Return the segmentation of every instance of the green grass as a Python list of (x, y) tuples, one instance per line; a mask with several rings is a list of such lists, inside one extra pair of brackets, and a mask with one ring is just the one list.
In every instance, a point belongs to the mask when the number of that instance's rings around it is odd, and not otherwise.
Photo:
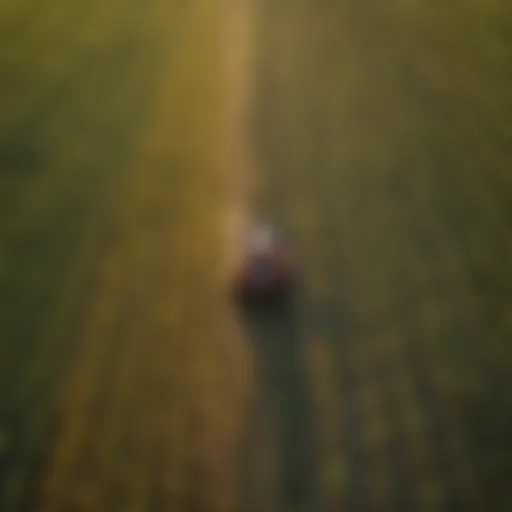
[[(320, 3), (304, 1), (294, 7), (262, 1), (259, 25), (260, 45), (255, 115), (258, 125), (256, 133), (267, 182), (266, 208), (294, 233), (309, 284), (312, 338), (326, 337), (337, 355), (341, 419), (339, 440), (345, 443), (339, 458), (348, 475), (336, 509), (356, 509), (370, 499), (395, 511), (400, 499), (437, 510), (443, 498), (468, 504), (481, 491), (486, 508), (506, 509), (511, 500), (503, 479), (509, 472), (510, 458), (503, 433), (510, 421), (509, 387), (505, 376), (510, 374), (510, 229), (510, 94), (512, 76), (506, 64), (512, 48), (509, 35), (512, 12), (504, 2), (459, 2), (455, 5), (429, 2), (340, 2)], [(383, 430), (369, 445), (364, 431), (380, 423)], [(407, 433), (416, 408), (422, 413), (413, 432)], [(365, 389), (369, 387), (372, 407), (366, 408)], [(402, 390), (410, 390), (410, 398), (401, 397)], [(364, 490), (376, 488), (375, 498)]]
[[(35, 2), (3, 4), (0, 37), (1, 96), (5, 99), (0, 123), (1, 255), (0, 286), (1, 472), (0, 502), (2, 510), (55, 510), (73, 506), (85, 510), (109, 510), (135, 506), (172, 507), (195, 499), (223, 511), (233, 499), (229, 480), (232, 421), (242, 385), (232, 392), (224, 390), (226, 376), (231, 384), (244, 378), (242, 370), (221, 359), (230, 346), (230, 323), (195, 299), (199, 283), (204, 282), (203, 297), (217, 297), (220, 292), (206, 270), (205, 258), (221, 253), (214, 240), (216, 213), (222, 207), (202, 184), (222, 181), (224, 155), (230, 150), (222, 116), (225, 100), (222, 75), (206, 80), (221, 64), (222, 7), (160, 2), (64, 2), (55, 0), (42, 7)], [(215, 361), (220, 357), (224, 373), (217, 373)], [(203, 322), (195, 327), (197, 314)]]
[[(68, 8), (58, 1), (46, 7), (42, 16), (37, 16), (37, 4), (30, 2), (3, 18), (5, 25), (20, 23), (22, 30), (2, 32), (1, 68), (6, 79), (1, 83), (2, 96), (6, 101), (3, 109), (0, 152), (2, 203), (0, 242), (2, 249), (1, 304), (1, 389), (2, 431), (6, 441), (2, 455), (2, 509), (16, 510), (32, 498), (31, 477), (44, 449), (44, 442), (54, 420), (58, 391), (66, 383), (62, 378), (64, 366), (73, 350), (79, 346), (90, 289), (94, 286), (94, 264), (103, 249), (106, 226), (109, 222), (110, 205), (124, 186), (123, 168), (129, 160), (139, 124), (143, 123), (157, 63), (151, 45), (147, 44), (136, 52), (134, 46), (144, 43), (144, 32), (127, 17), (123, 18), (98, 3), (89, 3), (87, 9)], [(117, 53), (106, 54), (94, 46), (94, 39), (112, 41), (116, 23), (121, 29)]]
[[(225, 72), (232, 42), (226, 35), (234, 9), (228, 2), (143, 0), (101, 2), (6, 0), (0, 6), (0, 238), (0, 506), (1, 510), (235, 510), (240, 486), (273, 488), (261, 506), (283, 510), (286, 496), (271, 480), (280, 477), (311, 478), (312, 468), (319, 477), (320, 510), (399, 509), (402, 504), (427, 512), (457, 504), (466, 510), (507, 510), (512, 504), (508, 485), (512, 320), (510, 309), (511, 272), (511, 75), (510, 70), (512, 13), (505, 1), (461, 0), (451, 3), (397, 0), (257, 2), (252, 123), (247, 148), (238, 148), (237, 114), (244, 114), (242, 80)], [(291, 233), (306, 282), (300, 318), (290, 325), (271, 325), (263, 338), (269, 351), (260, 354), (280, 378), (265, 381), (267, 397), (282, 396), (281, 413), (256, 409), (256, 431), (247, 431), (257, 462), (237, 450), (252, 387), (249, 343), (263, 326), (236, 325), (224, 300), (225, 290), (212, 271), (223, 259), (225, 239), (219, 222), (240, 166), (260, 164), (261, 192), (259, 208)], [(317, 434), (309, 447), (300, 438), (311, 426)], [(272, 424), (285, 435), (286, 445), (272, 438)], [(240, 484), (237, 474), (248, 467), (254, 474)], [(304, 398), (313, 391), (313, 415)], [(242, 73), (243, 63), (235, 63), (232, 74)]]

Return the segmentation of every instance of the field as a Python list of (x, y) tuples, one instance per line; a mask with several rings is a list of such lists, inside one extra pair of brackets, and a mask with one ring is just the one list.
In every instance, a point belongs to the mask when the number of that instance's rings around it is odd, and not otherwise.
[(301, 2), (299, 9), (262, 1), (260, 21), (262, 47), (258, 61), (259, 93), (255, 110), (257, 146), (266, 172), (269, 195), (263, 207), (296, 235), (297, 250), (311, 285), (304, 321), (314, 348), (320, 342), (334, 373), (334, 396), (322, 415), (332, 438), (323, 448), (323, 461), (344, 483), (334, 487), (333, 510), (384, 510), (413, 510), (468, 510), (474, 508), (505, 510), (511, 506), (506, 481), (511, 469), (506, 433), (510, 425), (510, 345), (511, 249), (510, 210), (511, 103), (506, 91), (510, 85), (510, 10), (500, 3), (462, 2), (448, 6), (401, 2)]
[[(512, 10), (504, 0), (456, 0), (449, 3), (399, 0), (270, 1), (71, 0), (4, 0), (0, 11), (0, 511), (203, 510), (213, 511), (506, 510), (512, 508), (510, 438), (512, 415), (512, 172)], [(304, 285), (292, 311), (281, 311), (265, 318), (240, 318), (226, 299), (225, 265), (237, 246), (227, 222), (254, 215), (268, 217), (285, 231), (303, 273)]]

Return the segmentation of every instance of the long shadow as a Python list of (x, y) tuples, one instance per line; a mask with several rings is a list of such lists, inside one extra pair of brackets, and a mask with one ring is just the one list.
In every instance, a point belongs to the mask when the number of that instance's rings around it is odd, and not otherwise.
[[(313, 511), (317, 500), (313, 422), (313, 412), (308, 383), (302, 356), (302, 340), (298, 308), (295, 300), (290, 300), (266, 310), (241, 312), (242, 321), (257, 360), (261, 408), (257, 414), (276, 414), (277, 438), (278, 485), (279, 501), (292, 511)], [(250, 456), (245, 464), (252, 464)]]

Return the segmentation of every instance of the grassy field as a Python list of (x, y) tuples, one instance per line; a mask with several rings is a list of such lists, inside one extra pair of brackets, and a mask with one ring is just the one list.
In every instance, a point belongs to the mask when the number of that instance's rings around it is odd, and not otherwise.
[[(297, 511), (309, 501), (311, 510), (510, 510), (512, 387), (512, 268), (511, 201), (512, 125), (512, 10), (504, 0), (438, 2), (393, 0), (167, 2), (163, 0), (64, 1), (3, 0), (0, 9), (0, 509), (7, 511), (196, 510)], [(296, 311), (236, 322), (217, 271), (224, 264), (227, 243), (221, 220), (233, 207), (241, 176), (250, 173), (260, 187), (255, 207), (287, 231), (305, 276)], [(253, 354), (261, 363), (260, 399), (255, 394)], [(252, 22), (255, 39), (246, 36)]]
[(512, 288), (510, 202), (511, 129), (510, 72), (512, 10), (503, 2), (406, 2), (392, 1), (276, 3), (260, 1), (258, 79), (255, 112), (255, 138), (266, 176), (267, 195), (261, 206), (293, 233), (309, 289), (303, 321), (313, 374), (321, 371), (324, 383), (315, 385), (321, 438), (319, 469), (325, 468), (322, 492), (330, 510), (505, 510), (511, 507), (507, 481), (511, 461), (506, 433), (511, 419), (510, 301)]
[(2, 109), (0, 143), (2, 207), (1, 256), (1, 500), (1, 510), (177, 510), (194, 508), (223, 511), (233, 509), (233, 462), (236, 451), (236, 421), (248, 373), (244, 351), (222, 300), (223, 292), (211, 271), (223, 253), (216, 219), (223, 207), (221, 194), (232, 144), (226, 121), (229, 108), (224, 68), (226, 6), (205, 2), (181, 3), (126, 1), (78, 3), (55, 0), (42, 6), (33, 1), (2, 3), (0, 60)]

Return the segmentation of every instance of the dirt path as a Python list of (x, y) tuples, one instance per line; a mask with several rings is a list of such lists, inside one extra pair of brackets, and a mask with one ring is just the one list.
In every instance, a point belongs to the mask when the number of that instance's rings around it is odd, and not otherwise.
[[(254, 40), (253, 42), (255, 0), (231, 0), (226, 33), (227, 80), (229, 95), (227, 120), (232, 150), (226, 177), (226, 197), (223, 224), (225, 251), (226, 255), (221, 276), (224, 286), (229, 287), (235, 266), (240, 262), (242, 245), (240, 242), (253, 216), (254, 196), (258, 171), (254, 156), (250, 128), (250, 116), (253, 88)], [(246, 440), (242, 445), (240, 457), (240, 476), (238, 480), (240, 487), (240, 510), (276, 510), (275, 467), (275, 421), (274, 411), (269, 410), (267, 402), (261, 399), (258, 372), (257, 356), (250, 343), (246, 325), (241, 321), (239, 328), (253, 362), (251, 374), (249, 378), (253, 380), (253, 397), (243, 435)]]
[(235, 264), (240, 260), (238, 250), (241, 246), (239, 242), (249, 222), (257, 182), (258, 172), (252, 145), (249, 116), (253, 97), (253, 85), (254, 43), (253, 39), (254, 19), (254, 0), (229, 0), (229, 17), (227, 15), (225, 47), (227, 87), (228, 98), (226, 119), (231, 151), (226, 174), (225, 191), (224, 189), (226, 207), (225, 218), (223, 222), (226, 240), (226, 258), (223, 276), (229, 279)]
[[(256, 0), (231, 0), (231, 13), (228, 19), (226, 49), (229, 98), (228, 125), (231, 136), (232, 148), (226, 192), (226, 211), (224, 223), (225, 234), (226, 258), (223, 274), (225, 278), (224, 286), (229, 287), (234, 268), (241, 258), (242, 239), (249, 223), (255, 219), (261, 173), (255, 158), (251, 120), (254, 85), (255, 16)], [(248, 414), (240, 456), (240, 510), (253, 511), (280, 511), (278, 477), (280, 449), (279, 440), (276, 436), (279, 416), (277, 405), (271, 398), (271, 392), (262, 380), (262, 375), (260, 347), (254, 344), (254, 327), (239, 317), (240, 329), (253, 363), (251, 377), (254, 385), (252, 402)]]
[[(241, 511), (267, 512), (286, 510), (314, 510), (311, 500), (314, 470), (313, 454), (314, 446), (311, 430), (312, 411), (308, 402), (307, 375), (301, 360), (300, 320), (294, 312), (285, 312), (277, 317), (241, 318), (241, 325), (255, 364), (255, 392), (253, 409), (250, 413), (246, 438), (247, 446), (241, 453), (242, 474), (241, 489), (242, 498)], [(228, 32), (229, 79), (232, 87), (229, 122), (234, 143), (232, 170), (233, 182), (229, 190), (228, 203), (230, 207), (227, 218), (228, 248), (236, 249), (228, 262), (237, 260), (236, 250), (242, 246), (238, 237), (243, 234), (246, 224), (271, 212), (262, 211), (262, 205), (269, 197), (263, 183), (265, 174), (259, 165), (253, 124), (257, 41), (254, 40), (257, 20), (257, 2), (253, 0), (234, 1)]]

